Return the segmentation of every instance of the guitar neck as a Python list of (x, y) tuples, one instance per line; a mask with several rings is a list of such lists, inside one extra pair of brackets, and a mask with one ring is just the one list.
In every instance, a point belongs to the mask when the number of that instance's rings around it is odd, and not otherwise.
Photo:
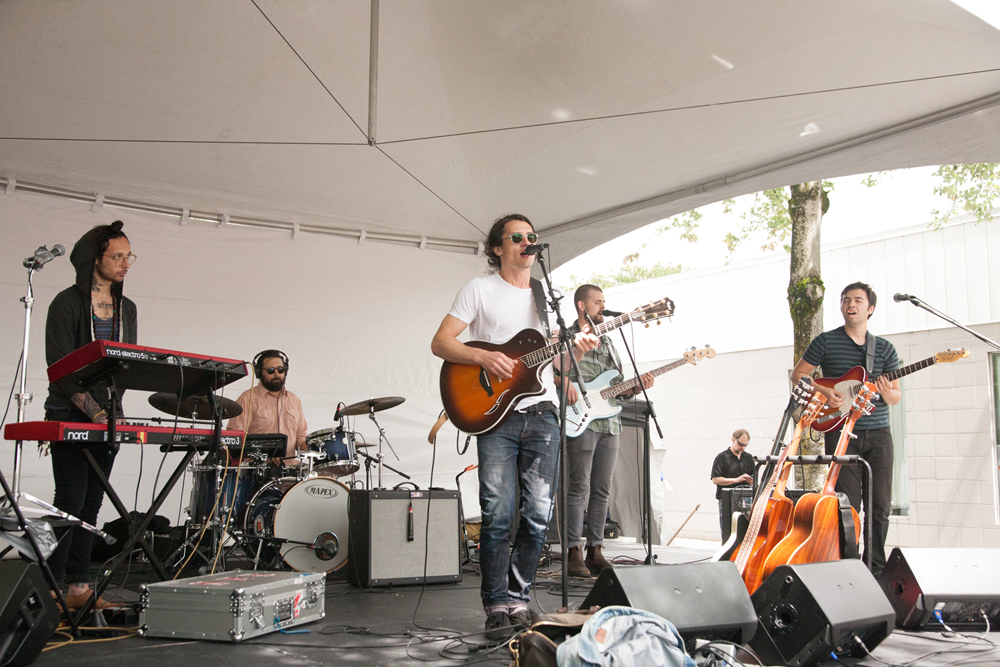
[(926, 368), (936, 363), (936, 357), (931, 357), (918, 362), (917, 362), (896, 370), (885, 373), (881, 376), (885, 378), (890, 382), (922, 369)]
[[(834, 455), (839, 457), (845, 455), (849, 444), (854, 426), (859, 416), (852, 411), (845, 422)], [(827, 479), (822, 491), (822, 495), (835, 495), (835, 489), (841, 467), (840, 462), (831, 464)]]
[[(639, 378), (633, 378), (623, 382), (606, 388), (601, 391), (601, 397), (607, 400), (614, 397), (628, 390), (640, 386)], [(681, 359), (648, 372), (652, 376), (656, 377), (680, 367), (688, 363), (686, 359)]]
[[(560, 354), (561, 343), (553, 343), (528, 353), (520, 357), (520, 361), (531, 367), (537, 366), (545, 363), (553, 359)], [(626, 313), (597, 325), (594, 334), (599, 337), (605, 334), (621, 327), (632, 320), (632, 313)]]

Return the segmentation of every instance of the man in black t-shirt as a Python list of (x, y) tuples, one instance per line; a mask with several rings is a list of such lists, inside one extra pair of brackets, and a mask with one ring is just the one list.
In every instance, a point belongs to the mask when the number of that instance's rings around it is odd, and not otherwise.
[(753, 457), (745, 452), (750, 440), (749, 432), (745, 429), (739, 429), (733, 433), (731, 446), (720, 453), (714, 460), (711, 475), (712, 482), (717, 486), (716, 497), (719, 502), (720, 526), (722, 537), (726, 536), (726, 527), (731, 521), (731, 515), (723, 511), (721, 492), (723, 488), (732, 488), (752, 485), (755, 468), (755, 462)]
[[(863, 416), (856, 422), (847, 455), (862, 455), (872, 469), (872, 508), (865, 507), (865, 513), (871, 511), (873, 530), (871, 549), (873, 574), (878, 574), (885, 566), (885, 543), (889, 526), (893, 465), (893, 443), (889, 426), (888, 405), (897, 405), (902, 397), (898, 380), (888, 381), (882, 375), (899, 367), (896, 351), (889, 341), (872, 335), (874, 342), (874, 359), (868, 376), (874, 379), (881, 399), (874, 402), (875, 410), (871, 415)], [(844, 318), (844, 326), (822, 333), (813, 340), (793, 370), (791, 379), (793, 384), (820, 366), (824, 377), (838, 378), (855, 366), (865, 367), (869, 333), (866, 325), (875, 308), (877, 296), (869, 285), (857, 281), (845, 287), (841, 296), (841, 312)], [(862, 471), (859, 466), (842, 466), (835, 490), (845, 493), (856, 511), (861, 511)], [(839, 407), (853, 399), (836, 391), (817, 385), (817, 389), (826, 395), (828, 406)], [(825, 449), (827, 454), (834, 454), (842, 430), (838, 429), (826, 434)]]

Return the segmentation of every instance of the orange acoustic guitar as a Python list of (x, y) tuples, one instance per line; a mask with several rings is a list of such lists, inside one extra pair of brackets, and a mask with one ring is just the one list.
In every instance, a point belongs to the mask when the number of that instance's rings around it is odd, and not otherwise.
[[(795, 505), (791, 531), (773, 549), (764, 564), (761, 580), (766, 579), (778, 565), (833, 561), (840, 559), (840, 505), (835, 490), (841, 463), (832, 463), (822, 492), (804, 494)], [(851, 438), (854, 425), (861, 416), (871, 413), (874, 409), (872, 402), (878, 395), (874, 386), (865, 382), (855, 398), (845, 423), (834, 456), (844, 456)], [(861, 525), (857, 513), (852, 508), (855, 530), (855, 543), (860, 539)]]
[[(467, 346), (501, 352), (515, 361), (513, 376), (504, 380), (477, 365), (444, 362), (440, 376), (440, 388), (443, 404), (449, 418), (460, 430), (473, 435), (484, 434), (498, 427), (521, 398), (542, 394), (544, 390), (541, 380), (541, 372), (559, 353), (559, 343), (549, 343), (541, 333), (532, 329), (524, 329), (504, 344), (499, 345), (478, 341), (466, 342)], [(594, 332), (598, 337), (632, 322), (647, 323), (672, 316), (675, 306), (670, 299), (665, 298), (599, 324)]]
[(732, 559), (739, 570), (749, 593), (753, 594), (763, 581), (764, 564), (773, 549), (785, 536), (791, 525), (793, 503), (783, 492), (791, 464), (786, 462), (787, 457), (797, 453), (803, 432), (816, 417), (825, 404), (827, 397), (816, 391), (800, 416), (788, 445), (783, 448), (768, 482), (761, 490), (754, 505), (750, 526), (740, 548)]
[[(821, 386), (837, 390), (844, 398), (844, 402), (839, 408), (829, 407), (824, 410), (812, 426), (817, 431), (828, 432), (836, 429), (844, 422), (851, 408), (851, 402), (864, 383), (869, 382), (874, 385), (876, 378), (869, 379), (863, 366), (855, 366), (839, 378), (816, 378), (815, 383)], [(967, 349), (941, 351), (934, 356), (899, 369), (885, 373), (880, 377), (884, 377), (890, 382), (938, 363), (950, 363), (971, 355)]]

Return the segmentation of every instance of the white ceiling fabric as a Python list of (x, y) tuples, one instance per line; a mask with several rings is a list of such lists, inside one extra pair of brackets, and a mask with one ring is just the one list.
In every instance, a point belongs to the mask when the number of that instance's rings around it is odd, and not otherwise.
[[(374, 145), (368, 145), (371, 4), (357, 0), (244, 0), (188, 1), (68, 0), (57, 3), (4, 0), (0, 13), (0, 176), (186, 208), (330, 227), (479, 242), (492, 219), (508, 211), (524, 212), (548, 235), (556, 264), (622, 233), (700, 204), (789, 182), (897, 167), (1000, 159), (1000, 32), (947, 0), (741, 1), (666, 2), (577, 0), (514, 3), (383, 0), (378, 3), (377, 95)], [(809, 123), (819, 130), (800, 136)]]

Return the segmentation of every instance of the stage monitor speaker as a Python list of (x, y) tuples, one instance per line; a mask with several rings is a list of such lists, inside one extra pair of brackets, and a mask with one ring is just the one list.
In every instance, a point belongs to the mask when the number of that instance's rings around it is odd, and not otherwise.
[(839, 561), (781, 566), (776, 568), (751, 597), (759, 623), (756, 635), (750, 645), (766, 664), (779, 664), (802, 667), (815, 664), (831, 655), (861, 657), (865, 655), (864, 649), (856, 642), (859, 638), (870, 652), (892, 632), (895, 615), (874, 577), (859, 559), (848, 559)]
[[(349, 580), (365, 588), (381, 586), (424, 583), (425, 549), (425, 530), (428, 536), (426, 554), (426, 583), (461, 582), (459, 492), (446, 490), (352, 490), (349, 495), (349, 528), (347, 572)], [(429, 529), (427, 524), (428, 512), (430, 517)]]
[(60, 616), (57, 605), (51, 595), (40, 568), (37, 564), (11, 560), (0, 562), (0, 665), (19, 667), (31, 664), (37, 657), (58, 626)]
[(614, 605), (627, 606), (658, 614), (676, 626), (690, 652), (696, 639), (724, 640), (743, 645), (754, 635), (757, 621), (747, 590), (734, 563), (727, 561), (668, 565), (618, 567), (602, 571), (597, 581), (581, 606), (583, 610), (595, 605), (603, 607)]
[(969, 630), (986, 629), (988, 617), (990, 629), (1000, 627), (1000, 570), (996, 567), (1000, 560), (1000, 549), (958, 548), (897, 548), (893, 549), (879, 578), (880, 585), (895, 611), (896, 625), (909, 629), (943, 629), (942, 622), (955, 630)]

